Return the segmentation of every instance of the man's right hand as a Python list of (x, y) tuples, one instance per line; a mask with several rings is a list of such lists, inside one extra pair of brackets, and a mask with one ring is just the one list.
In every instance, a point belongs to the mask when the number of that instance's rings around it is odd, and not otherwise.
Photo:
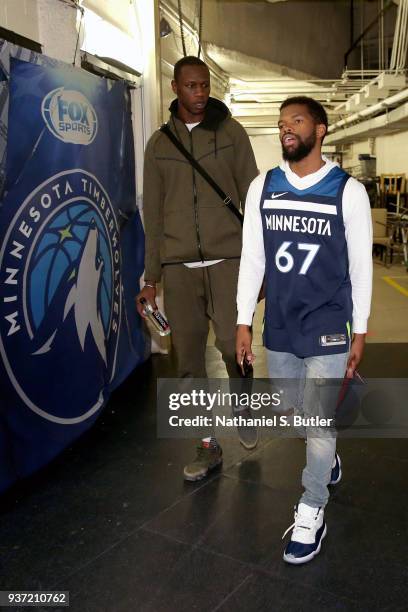
[(147, 316), (144, 313), (144, 307), (140, 300), (144, 298), (153, 308), (155, 311), (158, 308), (155, 300), (156, 296), (156, 288), (145, 285), (140, 292), (136, 297), (136, 305), (138, 313), (144, 318)]
[(243, 361), (244, 357), (249, 364), (253, 365), (256, 356), (252, 352), (251, 348), (252, 338), (252, 334), (251, 327), (247, 325), (237, 325), (236, 336), (236, 359), (238, 364), (242, 366)]

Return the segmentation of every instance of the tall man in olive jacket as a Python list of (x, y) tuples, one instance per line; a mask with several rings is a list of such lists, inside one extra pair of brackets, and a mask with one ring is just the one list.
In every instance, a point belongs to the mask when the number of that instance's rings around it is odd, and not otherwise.
[[(163, 278), (165, 308), (170, 324), (179, 377), (206, 378), (205, 353), (210, 319), (216, 336), (216, 346), (220, 350), (230, 377), (237, 377), (235, 358), (236, 299), (239, 264), (242, 243), (240, 222), (206, 181), (195, 170), (164, 133), (156, 131), (147, 144), (144, 165), (144, 215), (146, 242), (145, 267), (145, 285), (138, 297), (138, 311), (143, 314), (139, 299), (145, 297), (154, 307), (156, 292), (155, 285)], [(205, 63), (196, 57), (187, 56), (175, 64), (172, 88), (177, 97), (170, 106), (171, 114), (168, 125), (176, 137), (205, 169), (237, 206), (244, 204), (249, 185), (258, 173), (254, 156), (249, 139), (243, 127), (232, 118), (226, 106), (220, 101), (210, 97), (210, 73)], [(202, 440), (196, 460), (185, 467), (184, 476), (186, 480), (197, 480), (206, 476), (209, 470), (222, 462), (222, 451), (215, 438)], [(247, 448), (252, 448), (256, 441), (240, 439)]]

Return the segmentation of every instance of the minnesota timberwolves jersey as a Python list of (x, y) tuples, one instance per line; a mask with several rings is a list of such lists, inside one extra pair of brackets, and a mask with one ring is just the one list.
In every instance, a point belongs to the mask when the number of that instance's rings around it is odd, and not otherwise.
[(294, 353), (297, 357), (306, 357), (340, 353), (348, 351), (352, 310), (351, 285), (348, 268), (348, 259), (342, 208), (342, 194), (349, 175), (336, 166), (320, 181), (311, 187), (303, 190), (298, 190), (290, 184), (281, 168), (275, 168), (267, 173), (260, 202), (266, 262), (265, 275), (265, 287), (266, 295), (264, 329), (264, 344), (270, 350)]

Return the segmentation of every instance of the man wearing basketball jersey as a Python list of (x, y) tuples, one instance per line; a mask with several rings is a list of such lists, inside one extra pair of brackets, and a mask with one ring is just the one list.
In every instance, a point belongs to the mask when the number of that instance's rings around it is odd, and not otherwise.
[[(321, 147), (328, 128), (327, 114), (321, 104), (313, 99), (301, 96), (287, 99), (280, 108), (279, 130), (283, 156), (282, 165), (257, 177), (250, 186), (247, 197), (238, 288), (237, 360), (253, 362), (251, 326), (258, 295), (264, 276), (266, 295), (264, 329), (264, 342), (267, 352), (269, 377), (300, 380), (293, 407), (296, 413), (308, 418), (316, 412), (316, 403), (311, 397), (312, 379), (342, 379), (345, 374), (351, 379), (362, 357), (370, 308), (372, 280), (372, 230), (369, 200), (363, 185), (321, 154)], [(327, 531), (323, 510), (329, 498), (328, 485), (338, 483), (341, 477), (340, 457), (336, 452), (336, 435), (321, 435), (307, 427), (303, 430), (306, 440), (306, 465), (301, 476), (304, 492), (295, 508), (295, 520), (290, 540), (285, 549), (284, 561), (294, 564), (305, 563), (317, 555)]]

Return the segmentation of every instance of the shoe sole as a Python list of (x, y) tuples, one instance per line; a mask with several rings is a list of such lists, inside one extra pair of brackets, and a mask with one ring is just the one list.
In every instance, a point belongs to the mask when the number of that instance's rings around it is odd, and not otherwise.
[(308, 555), (304, 557), (299, 558), (288, 556), (284, 553), (283, 557), (284, 561), (290, 564), (300, 565), (306, 563), (310, 561), (317, 555), (318, 555), (321, 549), (321, 544), (327, 533), (327, 526), (325, 523), (325, 527), (319, 542), (319, 544), (316, 550)]
[(338, 455), (339, 465), (339, 475), (337, 479), (332, 481), (332, 479), (329, 484), (330, 485), (335, 485), (339, 483), (342, 478), (341, 460), (339, 456)]
[(219, 460), (210, 467), (208, 469), (206, 473), (196, 476), (191, 476), (184, 474), (183, 473), (184, 479), (185, 481), (192, 482), (196, 482), (201, 480), (205, 478), (209, 475), (209, 472), (220, 466), (223, 462), (223, 458), (220, 458)]
[(250, 445), (246, 443), (240, 438), (239, 439), (240, 444), (247, 450), (251, 450), (255, 449), (258, 444), (259, 438), (259, 436), (257, 436), (256, 441), (252, 444), (250, 444)]

